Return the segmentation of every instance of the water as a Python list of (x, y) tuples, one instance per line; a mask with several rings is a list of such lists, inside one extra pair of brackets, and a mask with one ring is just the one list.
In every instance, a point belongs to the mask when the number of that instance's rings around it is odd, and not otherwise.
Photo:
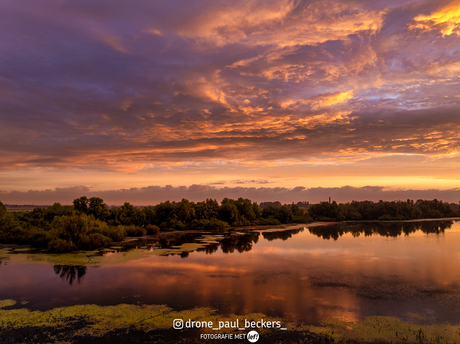
[[(235, 314), (260, 313), (302, 323), (317, 324), (325, 319), (332, 318), (354, 321), (372, 315), (395, 316), (405, 320), (415, 316), (429, 323), (460, 323), (460, 222), (444, 222), (414, 223), (361, 223), (308, 228), (282, 232), (256, 232), (227, 236), (218, 244), (213, 244), (202, 250), (181, 255), (151, 256), (118, 264), (95, 266), (75, 266), (17, 263), (14, 257), (0, 265), (0, 299), (12, 298), (18, 302), (17, 307), (42, 310), (77, 304), (113, 305), (122, 303), (165, 304), (177, 310), (199, 307), (211, 307), (223, 314)], [(23, 307), (21, 301), (28, 302)]]

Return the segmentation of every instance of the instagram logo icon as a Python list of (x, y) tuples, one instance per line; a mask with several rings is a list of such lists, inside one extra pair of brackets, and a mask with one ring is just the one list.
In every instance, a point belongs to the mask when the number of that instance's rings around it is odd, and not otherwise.
[(173, 328), (176, 329), (183, 329), (184, 323), (182, 319), (174, 319), (173, 322)]

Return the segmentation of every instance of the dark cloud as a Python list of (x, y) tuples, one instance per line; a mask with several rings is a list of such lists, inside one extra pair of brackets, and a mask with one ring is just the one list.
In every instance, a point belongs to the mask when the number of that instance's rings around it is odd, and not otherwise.
[(6, 204), (29, 204), (50, 205), (57, 201), (63, 204), (72, 204), (73, 199), (83, 196), (103, 198), (108, 205), (120, 205), (127, 202), (137, 205), (153, 205), (167, 200), (178, 201), (184, 198), (194, 202), (202, 201), (208, 198), (216, 199), (220, 202), (224, 197), (236, 199), (240, 197), (247, 198), (257, 202), (270, 201), (280, 201), (284, 203), (307, 201), (313, 203), (328, 201), (329, 197), (338, 202), (345, 202), (366, 200), (377, 201), (381, 200), (432, 199), (436, 198), (443, 201), (457, 203), (460, 198), (460, 189), (441, 190), (437, 189), (417, 190), (410, 189), (402, 190), (389, 190), (381, 186), (352, 187), (348, 186), (333, 188), (308, 188), (299, 186), (294, 188), (272, 187), (223, 187), (219, 188), (207, 185), (195, 185), (174, 187), (170, 185), (164, 187), (158, 186), (113, 190), (93, 190), (84, 186), (77, 186), (69, 188), (62, 188), (50, 189), (42, 191), (32, 190), (25, 192), (14, 191), (2, 193), (2, 202)]

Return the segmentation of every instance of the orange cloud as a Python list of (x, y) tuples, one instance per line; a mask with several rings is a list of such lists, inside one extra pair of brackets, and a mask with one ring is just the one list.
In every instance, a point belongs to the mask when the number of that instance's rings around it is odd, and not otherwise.
[(300, 105), (305, 105), (311, 107), (312, 110), (317, 110), (317, 109), (331, 106), (347, 102), (348, 100), (353, 98), (353, 91), (347, 91), (345, 92), (338, 92), (330, 94), (325, 95), (321, 95), (313, 98), (307, 99), (290, 99), (285, 101), (280, 104), (282, 108), (297, 107)]
[(268, 25), (276, 21), (282, 20), (294, 7), (293, 1), (289, 0), (280, 2), (239, 1), (234, 1), (231, 6), (219, 8), (213, 7), (201, 13), (178, 29), (177, 33), (182, 36), (192, 38), (196, 38), (213, 43), (219, 46), (230, 44), (246, 39), (248, 36), (244, 29), (251, 27), (257, 27), (261, 25)]
[(433, 30), (438, 30), (445, 36), (450, 35), (454, 33), (460, 36), (460, 0), (456, 0), (432, 13), (429, 15), (419, 15), (414, 18), (415, 22), (411, 27), (413, 29), (420, 29), (424, 31)]
[(349, 101), (348, 100), (353, 98), (353, 91), (348, 91), (346, 92), (340, 92), (329, 95), (321, 96), (312, 101), (312, 108), (315, 109), (326, 107), (342, 103)]
[(359, 9), (353, 4), (331, 1), (324, 1), (314, 2), (301, 9), (301, 13), (295, 12), (296, 6), (294, 1), (287, 0), (280, 2), (262, 2), (254, 0), (245, 2), (234, 1), (231, 6), (223, 8), (211, 8), (199, 15), (191, 21), (185, 23), (176, 31), (180, 36), (192, 38), (222, 46), (229, 44), (240, 43), (251, 45), (274, 45), (278, 47), (287, 47), (301, 45), (313, 45), (332, 40), (342, 40), (350, 35), (367, 32), (373, 34), (379, 31), (383, 24), (385, 12), (369, 9)]
[(450, 79), (460, 73), (460, 62), (456, 61), (457, 62), (447, 63), (443, 64), (438, 62), (434, 63), (428, 68), (427, 73), (429, 75), (433, 77)]

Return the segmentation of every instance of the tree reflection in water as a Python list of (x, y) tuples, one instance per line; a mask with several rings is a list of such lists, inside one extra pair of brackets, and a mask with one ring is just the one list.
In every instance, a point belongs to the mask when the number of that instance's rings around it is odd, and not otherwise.
[(258, 242), (259, 237), (260, 233), (256, 232), (251, 232), (247, 233), (240, 233), (232, 235), (227, 236), (221, 240), (219, 244), (212, 244), (205, 247), (197, 249), (198, 252), (204, 252), (207, 254), (211, 254), (217, 251), (221, 246), (223, 253), (232, 253), (236, 251), (241, 253), (246, 252), (251, 250), (254, 244)]
[[(323, 226), (311, 227), (307, 229), (310, 233), (324, 239), (328, 240), (332, 239), (336, 240), (345, 234), (349, 233), (356, 237), (361, 235), (368, 236), (376, 235), (387, 237), (395, 237), (403, 235), (407, 236), (418, 231), (428, 234), (440, 234), (452, 227), (454, 221), (428, 221), (424, 222), (371, 222), (339, 223)], [(214, 243), (198, 249), (196, 251), (208, 254), (216, 253), (220, 247), (223, 253), (232, 253), (236, 251), (241, 253), (251, 251), (253, 247), (259, 240), (261, 233), (265, 240), (272, 241), (277, 239), (286, 240), (304, 231), (306, 227), (290, 230), (267, 232), (255, 232), (227, 234), (219, 243)], [(53, 270), (57, 274), (71, 286), (76, 279), (79, 284), (86, 272), (87, 266), (55, 265)], [(189, 242), (195, 242), (201, 235), (196, 233), (191, 233), (179, 237), (160, 240), (159, 247), (169, 247)], [(180, 256), (185, 259), (189, 256), (189, 252), (181, 252)]]
[(327, 240), (332, 239), (336, 240), (344, 234), (349, 233), (356, 237), (362, 233), (366, 236), (378, 235), (388, 237), (396, 237), (404, 234), (407, 236), (420, 230), (424, 233), (429, 234), (437, 234), (444, 233), (445, 230), (451, 228), (453, 221), (429, 221), (425, 222), (379, 222), (351, 223), (337, 224), (326, 226), (316, 227), (312, 227), (308, 229), (310, 233)]
[(305, 227), (301, 227), (303, 228), (299, 228), (292, 230), (285, 231), (271, 232), (261, 232), (265, 240), (272, 241), (278, 239), (280, 239), (284, 241), (290, 238), (294, 235), (300, 233), (304, 231)]
[[(407, 235), (420, 231), (427, 234), (438, 234), (442, 233), (453, 225), (453, 221), (428, 221), (424, 222), (358, 222), (352, 223), (348, 222), (308, 228), (310, 233), (324, 239), (332, 239), (336, 240), (345, 234), (350, 233), (356, 238), (361, 235), (368, 236), (376, 235), (388, 237), (396, 237), (402, 235)], [(220, 247), (223, 253), (232, 253), (236, 251), (241, 253), (250, 251), (258, 241), (261, 233), (263, 238), (269, 241), (280, 239), (284, 241), (304, 231), (305, 227), (290, 230), (285, 230), (265, 232), (259, 232), (237, 233), (226, 235), (219, 243), (211, 244), (196, 250), (198, 252), (204, 252), (208, 254), (216, 253)], [(159, 246), (163, 248), (179, 245), (189, 242), (194, 242), (200, 236), (196, 234), (190, 234), (178, 238), (160, 239)], [(189, 256), (189, 252), (184, 252), (179, 255), (185, 259)]]
[(79, 266), (59, 265), (55, 265), (54, 268), (54, 272), (59, 275), (59, 277), (66, 281), (67, 281), (71, 286), (76, 278), (79, 284), (81, 282), (80, 281), (86, 273), (87, 266)]
[(254, 244), (258, 242), (259, 236), (260, 234), (257, 232), (251, 232), (247, 234), (237, 235), (233, 235), (222, 240), (221, 244), (221, 248), (224, 253), (233, 253), (235, 250), (241, 253), (246, 252), (251, 250)]

